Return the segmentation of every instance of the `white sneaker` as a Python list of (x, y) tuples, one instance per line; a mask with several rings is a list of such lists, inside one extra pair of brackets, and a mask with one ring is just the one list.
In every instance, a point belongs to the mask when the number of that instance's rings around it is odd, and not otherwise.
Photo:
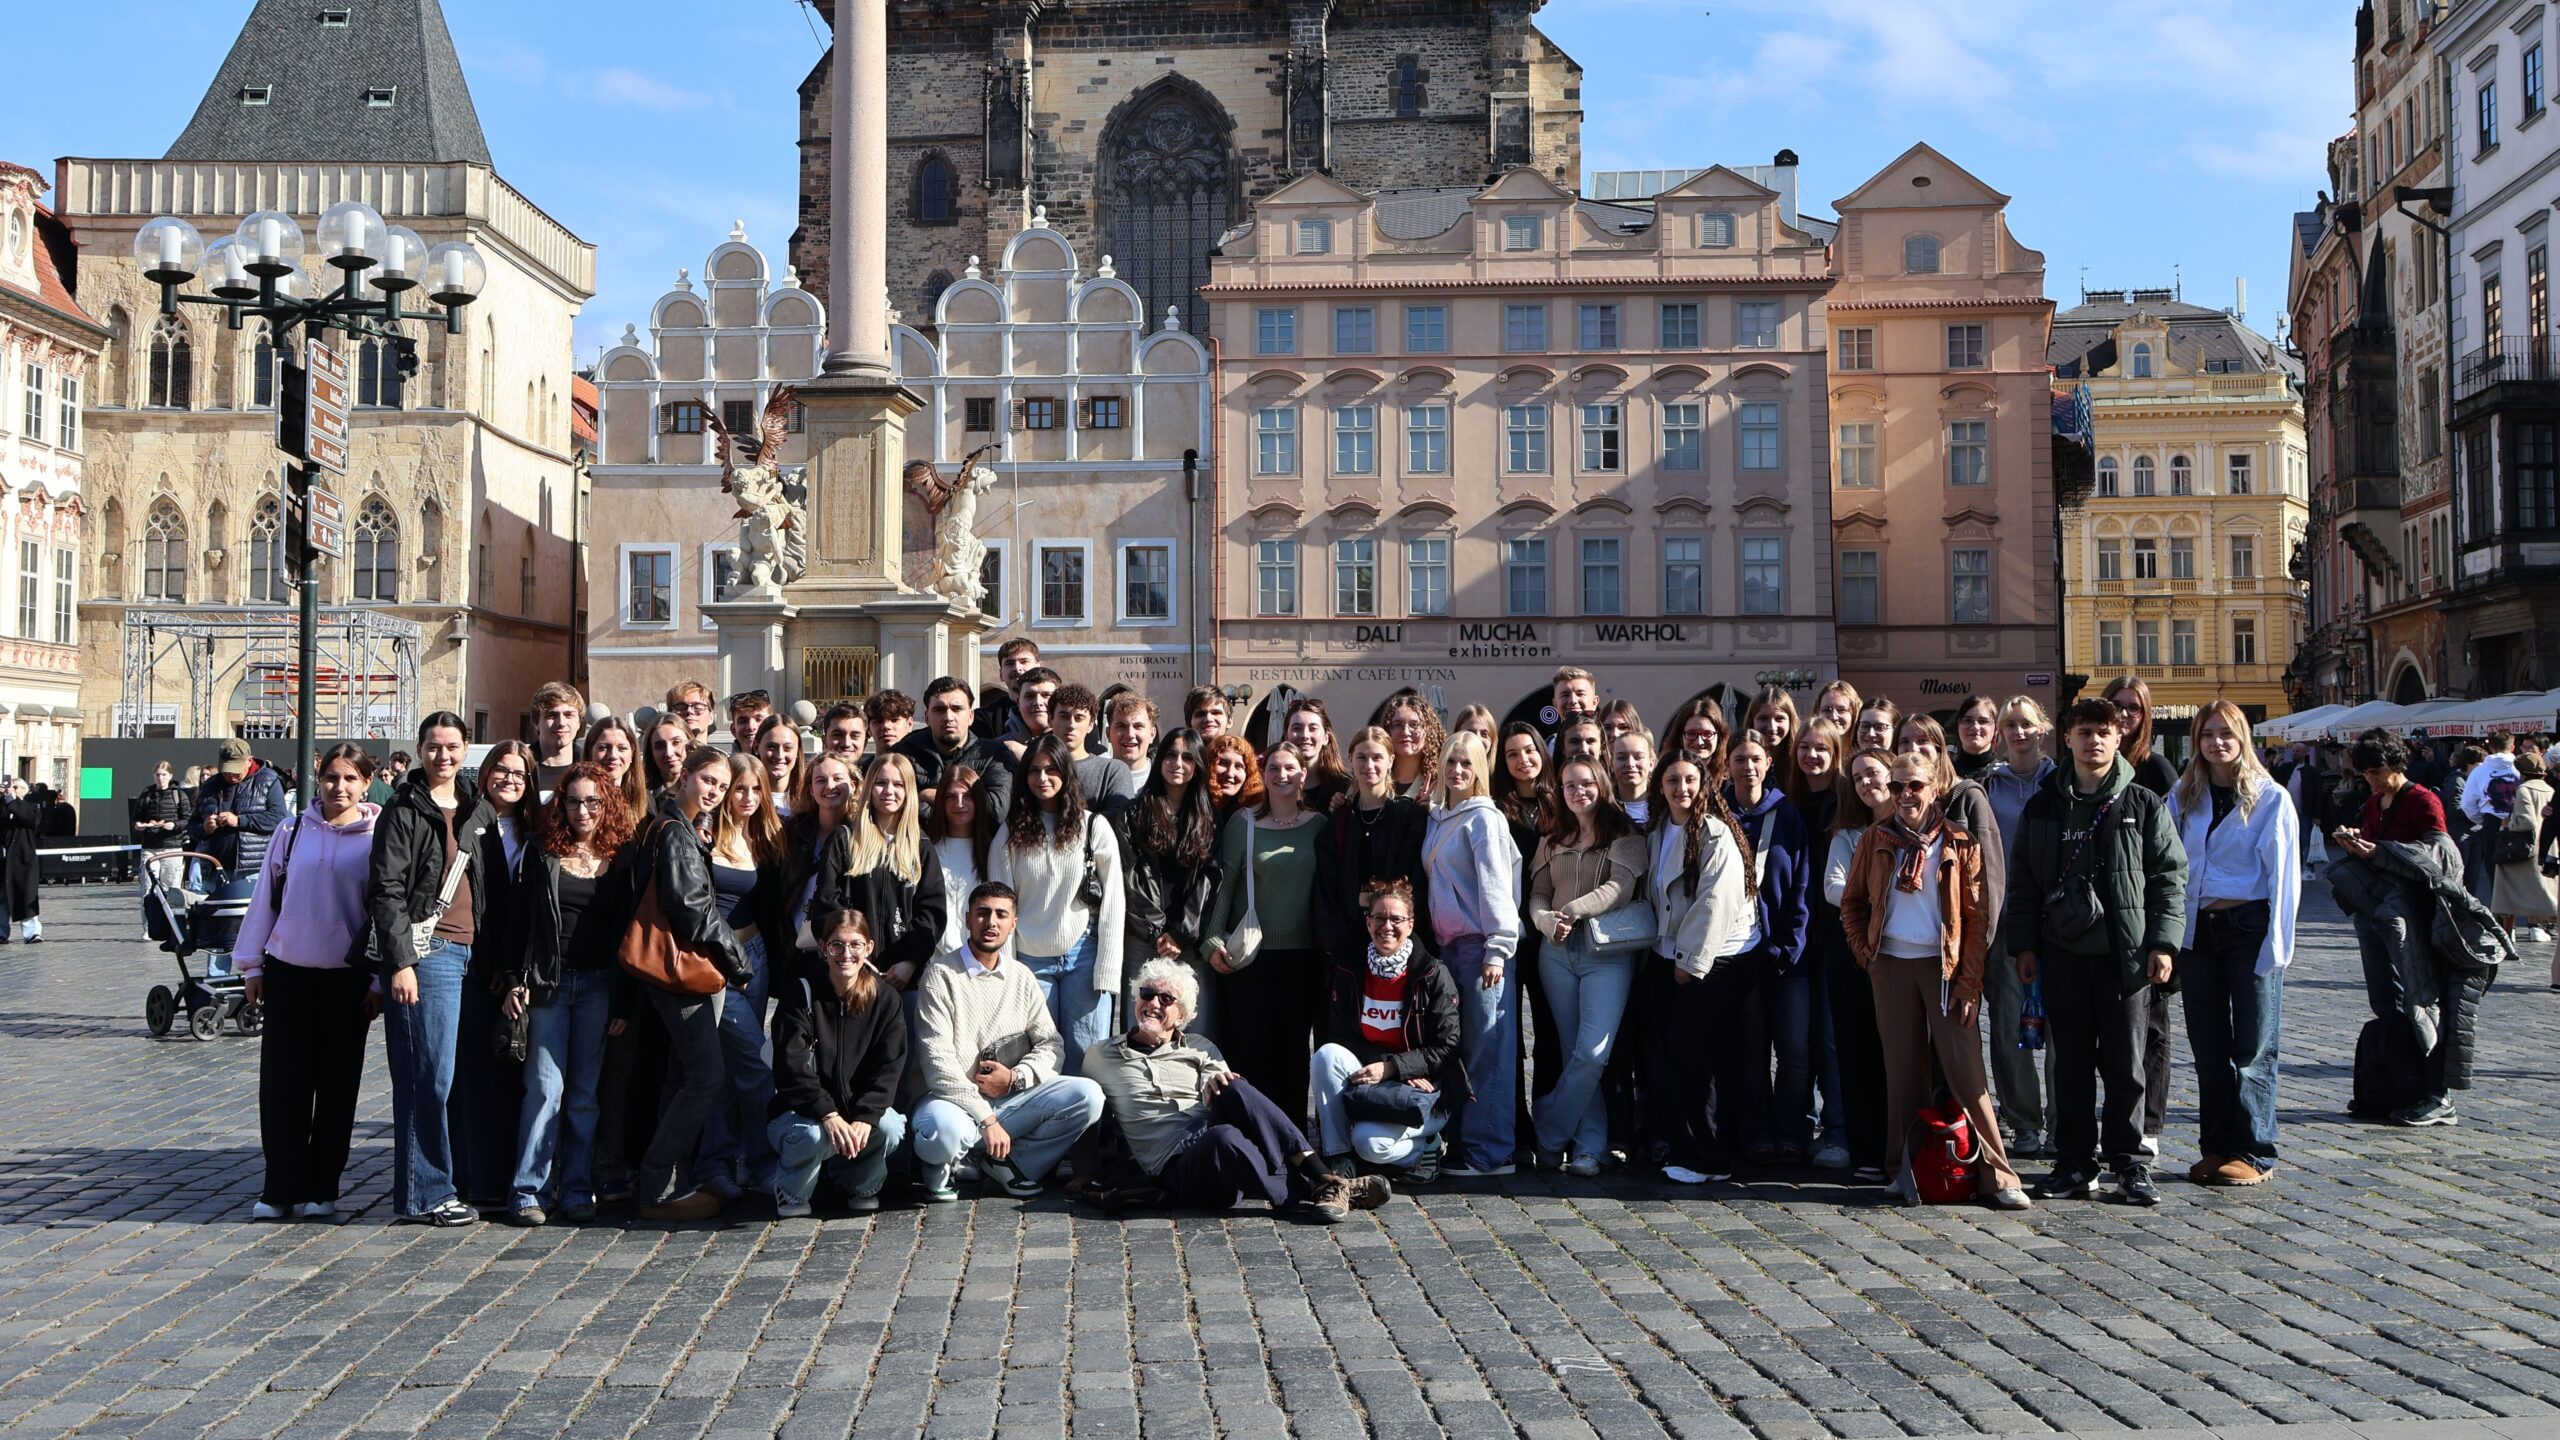
[(1445, 1176), (1460, 1178), (1484, 1178), (1510, 1176), (1516, 1174), (1517, 1167), (1513, 1164), (1506, 1163), (1483, 1168), (1479, 1168), (1463, 1165), (1449, 1165), (1444, 1167), (1441, 1173)]
[(1708, 1184), (1708, 1175), (1679, 1165), (1664, 1165), (1661, 1173), (1665, 1179), (1677, 1184), (1689, 1186)]
[(1595, 1178), (1601, 1173), (1601, 1164), (1598, 1157), (1576, 1155), (1565, 1165), (1566, 1173), (1583, 1178)]
[(777, 1218), (797, 1218), (809, 1216), (812, 1212), (811, 1202), (777, 1199), (775, 1205)]
[(280, 1221), (288, 1218), (288, 1211), (283, 1208), (262, 1201), (252, 1204), (252, 1219), (258, 1221)]
[(2138, 1148), (2142, 1154), (2155, 1158), (2160, 1154), (2161, 1146), (2161, 1137), (2157, 1135), (2145, 1135)]
[(306, 1202), (295, 1206), (293, 1212), (296, 1219), (334, 1219), (337, 1215), (337, 1206), (332, 1202)]

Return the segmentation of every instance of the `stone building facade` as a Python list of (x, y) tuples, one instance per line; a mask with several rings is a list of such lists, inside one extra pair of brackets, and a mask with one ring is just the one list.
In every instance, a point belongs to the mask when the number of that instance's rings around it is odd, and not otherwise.
[[(336, 9), (260, 0), (186, 131), (163, 159), (64, 159), (57, 188), (63, 220), (81, 250), (85, 302), (110, 333), (101, 375), (88, 388), (90, 525), (82, 617), (81, 708), (93, 733), (274, 733), (291, 722), (291, 676), (276, 670), (270, 632), (289, 634), (294, 593), (283, 554), (282, 457), (274, 447), (275, 348), (255, 325), (232, 332), (202, 306), (166, 318), (130, 256), (136, 230), (158, 214), (180, 215), (213, 239), (262, 208), (286, 211), (311, 235), (323, 209), (359, 198), (427, 241), (471, 240), (489, 267), (486, 289), (454, 337), (439, 322), (409, 321), (417, 369), (406, 377), (390, 345), (353, 345), (356, 396), (350, 473), (337, 482), (348, 529), (346, 557), (322, 566), (323, 604), (415, 624), (415, 646), (370, 649), (348, 682), (355, 729), (382, 728), (386, 709), (367, 697), (411, 679), (415, 709), (456, 708), (486, 740), (519, 734), (538, 685), (568, 675), (576, 505), (570, 406), (573, 319), (594, 289), (594, 251), (503, 180), (494, 169), (436, 0), (405, 0)], [(127, 693), (127, 626), (149, 633), (158, 618), (202, 617), (230, 627), (209, 658), (157, 644)]]
[[(1109, 255), (1154, 318), (1179, 303), (1187, 330), (1205, 334), (1205, 310), (1196, 295), (1218, 236), (1246, 218), (1250, 205), (1294, 176), (1324, 170), (1350, 186), (1476, 186), (1509, 167), (1532, 167), (1564, 187), (1578, 184), (1581, 69), (1534, 27), (1544, 0), (1124, 0), (1105, 5), (1023, 5), (994, 0), (890, 0), (890, 303), (911, 317), (930, 315), (937, 290), (960, 277), (973, 256), (996, 256), (1040, 206), (1080, 256)], [(790, 250), (798, 271), (822, 287), (829, 244), (830, 64), (823, 58), (801, 85), (801, 225)]]
[(82, 732), (76, 598), (80, 588), (86, 451), (85, 393), (107, 339), (106, 330), (83, 309), (71, 288), (74, 253), (62, 225), (40, 201), (48, 183), (34, 170), (0, 161), (0, 575), (8, 583), (0, 609), (0, 771), (72, 794)]
[(1765, 671), (1798, 671), (1807, 689), (1833, 672), (1829, 419), (1821, 304), (1832, 283), (1821, 239), (1783, 219), (1778, 192), (1715, 166), (1633, 208), (1581, 200), (1534, 169), (1514, 170), (1480, 190), (1364, 193), (1322, 176), (1303, 177), (1270, 196), (1224, 245), (1210, 287), (1221, 365), (1219, 678), (1271, 707), (1284, 689), (1324, 696), (1341, 726), (1359, 725), (1396, 688), (1414, 684), (1450, 712), (1471, 701), (1535, 721), (1558, 664), (1587, 665), (1658, 727), (1699, 691), (1755, 692)]
[(1867, 695), (1889, 695), (1907, 709), (1951, 711), (1970, 693), (2031, 694), (2050, 707), (2058, 678), (2050, 389), (2046, 353), (2054, 306), (2044, 295), (2044, 256), (2020, 243), (2006, 225), (2007, 198), (1926, 145), (1918, 144), (1842, 200), (1831, 260), (1838, 280), (1822, 307), (1829, 363), (1831, 525), (1841, 674)]

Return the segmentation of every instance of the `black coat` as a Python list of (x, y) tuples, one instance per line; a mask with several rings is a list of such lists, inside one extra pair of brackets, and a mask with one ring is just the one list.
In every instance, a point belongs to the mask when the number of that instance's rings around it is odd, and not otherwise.
[(135, 796), (130, 805), (131, 820), (138, 840), (147, 845), (170, 846), (180, 843), (192, 808), (184, 792), (173, 784), (169, 786), (149, 786)]
[(1472, 1091), (1463, 1063), (1458, 984), (1438, 958), (1417, 944), (1408, 967), (1402, 1048), (1391, 1052), (1369, 1042), (1360, 1025), (1367, 973), (1366, 942), (1361, 949), (1333, 963), (1327, 1039), (1347, 1049), (1364, 1064), (1385, 1061), (1390, 1081), (1428, 1078), (1452, 1101), (1471, 1097)]
[(1113, 819), (1123, 854), (1127, 901), (1124, 913), (1124, 967), (1155, 957), (1157, 939), (1169, 936), (1185, 955), (1196, 955), (1218, 912), (1218, 900), (1224, 875), (1213, 852), (1197, 866), (1182, 866), (1169, 854), (1158, 854), (1139, 843), (1135, 833), (1139, 811), (1132, 806)]
[(753, 972), (745, 960), (740, 942), (722, 914), (718, 894), (712, 882), (709, 847), (690, 824), (655, 820), (638, 842), (648, 869), (646, 878), (657, 885), (659, 907), (674, 938), (686, 948), (705, 952), (731, 985), (743, 988), (753, 982)]
[(5, 916), (22, 919), (38, 914), (40, 870), (36, 841), (42, 818), (39, 808), (31, 799), (0, 800), (0, 908), (5, 908)]
[(878, 967), (884, 970), (900, 964), (913, 964), (917, 978), (938, 953), (947, 913), (940, 868), (930, 848), (924, 850), (917, 880), (904, 880), (885, 862), (862, 874), (851, 873), (852, 828), (840, 825), (826, 841), (811, 908), (822, 898), (833, 897), (838, 907), (862, 911), (870, 923), (879, 952)]
[[(553, 1002), (574, 936), (563, 936), (558, 886), (563, 872), (558, 859), (536, 844), (528, 846), (517, 883), (510, 887), (496, 931), (501, 940), (499, 975), (500, 987), (525, 986), (536, 1006)], [(627, 845), (596, 877), (594, 896), (580, 918), (580, 926), (604, 925), (619, 933), (627, 927), (637, 904), (644, 872), (637, 845)]]
[(513, 969), (519, 963), (512, 932), (519, 889), (523, 886), (542, 846), (535, 832), (537, 807), (528, 803), (519, 807), (518, 824), (524, 838), (515, 865), (508, 862), (501, 826), (494, 814), (479, 836), (470, 877), (482, 913), (490, 917), (488, 926), (475, 932), (472, 972), (476, 976), (493, 975)]
[(907, 1064), (906, 1008), (896, 991), (885, 985), (875, 986), (872, 1003), (860, 1013), (848, 1009), (823, 977), (806, 977), (776, 988), (776, 1008), (771, 1024), (774, 1094), (768, 1108), (771, 1118), (789, 1114), (816, 1122), (832, 1112), (850, 1122), (877, 1123), (893, 1102)]
[[(281, 779), (272, 768), (253, 760), (249, 770), (235, 779), (215, 772), (200, 787), (191, 812), (191, 849), (217, 859), (231, 875), (245, 878), (262, 867), (269, 838), (288, 815)], [(210, 815), (227, 812), (238, 816), (238, 826), (208, 833), (204, 827)]]
[(1436, 951), (1427, 906), (1428, 881), (1422, 866), (1422, 846), (1428, 830), (1429, 811), (1418, 801), (1397, 796), (1386, 801), (1364, 833), (1353, 801), (1328, 814), (1324, 834), (1325, 856), (1330, 859), (1327, 892), (1319, 896), (1318, 930), (1329, 955), (1364, 954), (1368, 936), (1359, 896), (1370, 881), (1404, 877), (1413, 889), (1415, 922), (1413, 932), (1418, 947)]
[[(391, 972), (414, 967), (419, 959), (411, 943), (410, 926), (433, 914), (443, 885), (445, 852), (443, 815), (423, 771), (411, 771), (375, 821), (367, 896), (381, 970)], [(491, 813), (469, 781), (456, 779), (455, 839), (458, 853), (476, 855), (482, 834), (492, 823)], [(470, 885), (475, 936), (487, 924), (486, 885)]]

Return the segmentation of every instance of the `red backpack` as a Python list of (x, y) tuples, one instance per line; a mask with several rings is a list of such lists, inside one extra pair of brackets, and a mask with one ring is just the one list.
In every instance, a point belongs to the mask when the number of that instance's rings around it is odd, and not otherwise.
[(1925, 1106), (1916, 1113), (1906, 1148), (1907, 1161), (1915, 1189), (1924, 1204), (1955, 1204), (1972, 1200), (1976, 1190), (1976, 1170), (1979, 1160), (1967, 1116), (1962, 1106), (1951, 1098), (1942, 1106)]

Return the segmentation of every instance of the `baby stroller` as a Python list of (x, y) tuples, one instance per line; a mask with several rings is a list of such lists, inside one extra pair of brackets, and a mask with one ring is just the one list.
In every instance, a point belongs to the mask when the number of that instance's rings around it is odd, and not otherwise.
[[(258, 1034), (263, 1024), (262, 1007), (247, 1000), (244, 980), (233, 971), (231, 951), (251, 900), (254, 879), (229, 875), (213, 857), (190, 852), (182, 858), (204, 861), (213, 885), (200, 900), (178, 885), (154, 885), (144, 896), (144, 920), (149, 937), (177, 958), (179, 985), (154, 985), (146, 997), (146, 1024), (154, 1037), (167, 1036), (182, 1013), (186, 1016), (188, 1031), (199, 1040), (213, 1039), (227, 1020), (241, 1036)], [(188, 958), (200, 952), (207, 956), (201, 978), (191, 970)]]

